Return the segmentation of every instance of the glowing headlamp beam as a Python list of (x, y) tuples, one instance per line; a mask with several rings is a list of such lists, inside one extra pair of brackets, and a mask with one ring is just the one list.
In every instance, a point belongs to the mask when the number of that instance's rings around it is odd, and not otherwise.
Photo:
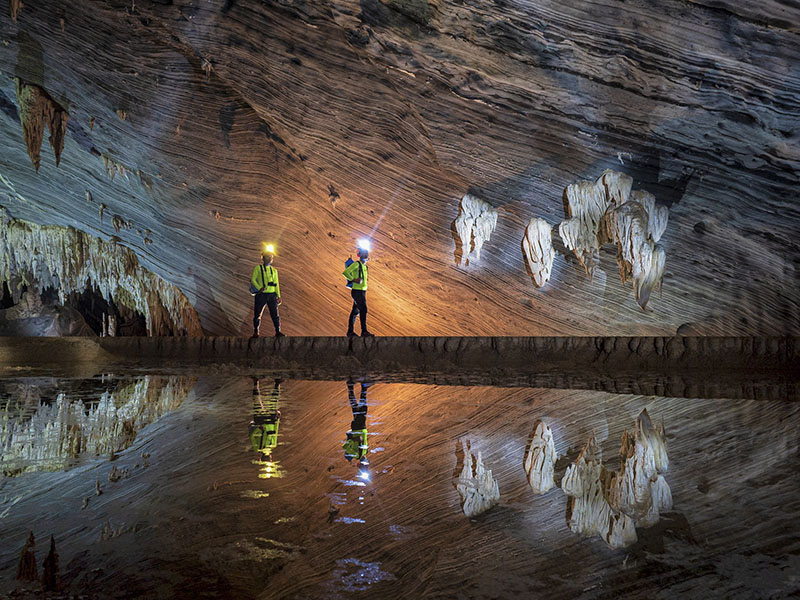
[(363, 238), (358, 240), (358, 248), (363, 250), (370, 251), (371, 249), (371, 245), (369, 240)]
[(268, 253), (273, 254), (274, 252), (274, 245), (272, 244), (265, 244), (265, 251)]

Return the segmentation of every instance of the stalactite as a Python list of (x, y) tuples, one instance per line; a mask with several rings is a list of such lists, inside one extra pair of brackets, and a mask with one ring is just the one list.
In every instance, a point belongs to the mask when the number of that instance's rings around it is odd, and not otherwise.
[(44, 89), (36, 85), (27, 83), (15, 77), (17, 99), (20, 107), (20, 118), (28, 153), (38, 174), (41, 157), (40, 153), (46, 124), (50, 132), (49, 141), (55, 155), (56, 167), (60, 162), (60, 157), (63, 150), (69, 115), (63, 108), (50, 97)]
[(550, 278), (555, 254), (552, 243), (551, 225), (542, 218), (532, 218), (528, 224), (523, 242), (523, 249), (536, 286), (541, 288)]
[(102, 240), (71, 228), (58, 226), (42, 226), (14, 219), (0, 223), (0, 283), (8, 282), (13, 294), (18, 301), (18, 284), (24, 284), (40, 292), (47, 287), (56, 288), (62, 305), (71, 292), (81, 293), (90, 286), (95, 286), (107, 301), (113, 301), (145, 316), (148, 335), (202, 335), (202, 329), (197, 314), (184, 294), (176, 287), (141, 266), (135, 253), (126, 247)]
[[(491, 471), (486, 469), (482, 461), (482, 457), (480, 452), (474, 457), (466, 441), (462, 439), (462, 445), (464, 456), (464, 463), (461, 474), (456, 485), (458, 491), (461, 497), (463, 511), (469, 517), (476, 516), (488, 510), (499, 502), (500, 495), (497, 481), (493, 479)], [(473, 470), (473, 460), (476, 465)]]
[(561, 223), (559, 227), (559, 233), (566, 247), (574, 252), (575, 256), (590, 276), (595, 269), (595, 258), (601, 245), (598, 239), (598, 233), (602, 219), (608, 207), (609, 203), (605, 186), (600, 179), (596, 182), (582, 181), (567, 186), (565, 193), (567, 200), (567, 214), (569, 218)]
[(554, 477), (555, 462), (557, 457), (555, 449), (552, 431), (544, 422), (538, 421), (535, 426), (533, 438), (525, 457), (524, 468), (528, 476), (529, 483), (534, 492), (538, 494), (544, 494), (555, 486)]
[(461, 242), (462, 252), (462, 259), (468, 264), (469, 257), (474, 249), (476, 258), (480, 260), (480, 252), (483, 245), (490, 237), (496, 227), (498, 215), (496, 210), (486, 202), (470, 195), (464, 195), (461, 201), (459, 214), (454, 223)]
[(91, 404), (62, 392), (52, 404), (40, 401), (36, 411), (29, 417), (23, 414), (0, 414), (4, 424), (0, 432), (0, 465), (3, 471), (16, 474), (28, 471), (60, 469), (83, 454), (103, 455), (122, 451), (132, 443), (137, 432), (143, 427), (178, 407), (188, 395), (194, 383), (192, 379), (180, 377), (165, 378), (146, 376), (113, 392), (104, 392)]

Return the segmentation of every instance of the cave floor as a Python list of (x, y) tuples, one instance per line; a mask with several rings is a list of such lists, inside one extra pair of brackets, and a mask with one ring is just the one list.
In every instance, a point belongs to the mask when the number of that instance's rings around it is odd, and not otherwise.
[[(289, 374), (262, 373), (259, 377), (200, 373), (172, 377), (136, 397), (143, 377), (102, 376), (80, 379), (14, 377), (3, 380), (6, 423), (29, 422), (47, 406), (74, 399), (81, 404), (82, 424), (95, 452), (72, 449), (66, 459), (62, 446), (5, 436), (3, 465), (15, 451), (17, 472), (0, 480), (0, 596), (37, 597), (39, 585), (14, 581), (20, 551), (31, 530), (36, 535), (39, 572), (51, 534), (57, 546), (63, 593), (94, 598), (216, 597), (237, 598), (705, 598), (784, 598), (800, 593), (800, 403), (779, 400), (678, 398), (573, 389), (401, 383), (376, 377), (362, 403), (360, 381), (354, 382), (355, 405), (350, 402), (345, 380), (282, 379)], [(540, 497), (530, 490), (521, 464), (536, 420), (543, 419), (553, 429), (557, 453), (556, 483), (594, 430), (608, 468), (616, 468), (621, 437), (645, 407), (653, 419), (665, 423), (670, 459), (667, 477), (675, 506), (651, 529), (637, 528), (638, 543), (613, 551), (601, 539), (576, 536), (565, 523), (566, 497), (558, 486)], [(464, 517), (454, 483), (461, 468), (461, 439), (469, 440), (499, 483), (501, 503), (477, 518)], [(354, 420), (364, 409), (369, 435), (367, 480), (341, 447)], [(268, 461), (253, 447), (253, 423), (279, 424)], [(125, 403), (91, 400), (104, 389), (123, 389), (127, 392)]]

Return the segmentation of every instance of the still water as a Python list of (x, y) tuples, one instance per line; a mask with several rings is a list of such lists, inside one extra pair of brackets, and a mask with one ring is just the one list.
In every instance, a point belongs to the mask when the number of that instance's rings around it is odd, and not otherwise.
[[(0, 540), (0, 594), (38, 586), (14, 580), (20, 551), (32, 531), (40, 564), (54, 535), (64, 592), (103, 598), (175, 597), (286, 598), (532, 598), (675, 597), (782, 598), (800, 590), (800, 404), (780, 401), (670, 398), (575, 390), (438, 385), (363, 381), (310, 381), (263, 377), (121, 377), (108, 375), (85, 380), (19, 379), (0, 381)], [(642, 409), (665, 426), (670, 462), (666, 476), (674, 504), (653, 527), (637, 529), (638, 541), (625, 549), (610, 549), (602, 539), (573, 534), (566, 522), (567, 498), (557, 484), (593, 432), (608, 469), (618, 469), (622, 431), (632, 430)], [(479, 452), (499, 487), (500, 503), (476, 518), (465, 517), (455, 485), (463, 462), (462, 440)], [(522, 465), (535, 423), (541, 419), (552, 429), (558, 459), (555, 469), (556, 487), (543, 495), (533, 494)]]

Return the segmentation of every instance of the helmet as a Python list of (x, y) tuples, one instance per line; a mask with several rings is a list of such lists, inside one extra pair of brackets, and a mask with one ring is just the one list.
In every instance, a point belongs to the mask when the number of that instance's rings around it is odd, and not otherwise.
[(358, 248), (357, 252), (357, 256), (361, 259), (365, 261), (367, 261), (369, 257), (369, 250), (362, 248)]

